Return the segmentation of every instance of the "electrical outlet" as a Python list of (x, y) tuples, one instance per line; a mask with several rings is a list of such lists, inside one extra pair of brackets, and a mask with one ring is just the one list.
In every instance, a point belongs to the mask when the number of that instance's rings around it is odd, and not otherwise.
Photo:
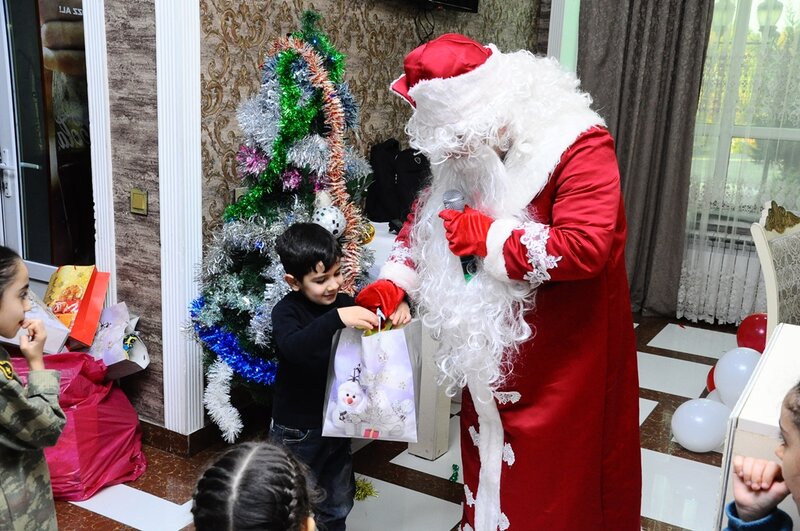
[(148, 215), (148, 195), (147, 191), (136, 188), (132, 188), (130, 192), (130, 212), (134, 214), (143, 215)]

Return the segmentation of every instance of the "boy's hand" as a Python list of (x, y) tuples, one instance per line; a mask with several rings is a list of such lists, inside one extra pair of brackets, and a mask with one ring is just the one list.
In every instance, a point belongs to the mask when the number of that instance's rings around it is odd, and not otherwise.
[(767, 516), (788, 495), (789, 491), (782, 477), (781, 467), (777, 462), (736, 455), (733, 460), (733, 477), (734, 481), (733, 490), (736, 508), (740, 518), (744, 521), (753, 521)]
[(368, 330), (377, 327), (379, 323), (377, 315), (371, 311), (360, 306), (352, 306), (337, 309), (339, 316), (342, 322), (348, 327), (353, 327), (366, 329)]
[(388, 318), (394, 326), (404, 325), (411, 321), (411, 313), (409, 305), (406, 301), (401, 301), (398, 305), (395, 311)]
[(31, 370), (44, 370), (43, 355), (43, 351), (45, 342), (47, 335), (42, 321), (37, 319), (25, 319), (22, 324), (22, 328), (26, 330), (28, 334), (23, 334), (20, 339), (20, 349), (23, 355), (26, 359)]

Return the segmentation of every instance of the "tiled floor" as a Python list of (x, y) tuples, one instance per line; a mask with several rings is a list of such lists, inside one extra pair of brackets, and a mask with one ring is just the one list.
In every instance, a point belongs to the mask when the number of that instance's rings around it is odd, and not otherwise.
[[(637, 317), (636, 322), (640, 384), (640, 418), (643, 473), (642, 525), (645, 530), (670, 531), (684, 529), (703, 531), (712, 530), (716, 511), (721, 457), (720, 453), (695, 454), (680, 447), (670, 437), (670, 420), (675, 409), (687, 399), (704, 396), (707, 372), (723, 353), (736, 346), (733, 327), (713, 327), (653, 317)], [(404, 444), (377, 442), (356, 445), (355, 464), (357, 474), (370, 480), (378, 492), (378, 497), (357, 503), (348, 520), (348, 529), (355, 531), (432, 531), (453, 529), (459, 521), (462, 486), (449, 480), (455, 463), (461, 465), (457, 438), (458, 418), (451, 418), (451, 447), (447, 453), (433, 462), (409, 455)], [(146, 448), (149, 465), (146, 473), (132, 484), (107, 488), (88, 501), (77, 504), (57, 502), (59, 528), (63, 530), (117, 529), (176, 530), (190, 526), (190, 500), (194, 481), (220, 448), (216, 447), (189, 459), (180, 458), (152, 448)], [(457, 416), (458, 404), (454, 403), (451, 412)]]

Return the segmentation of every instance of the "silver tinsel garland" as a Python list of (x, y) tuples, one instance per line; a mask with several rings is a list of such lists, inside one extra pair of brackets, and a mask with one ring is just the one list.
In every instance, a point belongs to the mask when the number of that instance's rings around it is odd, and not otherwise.
[(279, 133), (280, 119), (280, 89), (278, 80), (274, 78), (263, 83), (259, 92), (255, 97), (242, 103), (238, 108), (237, 117), (240, 127), (245, 135), (247, 144), (256, 145), (270, 158), (273, 153), (273, 144)]
[(328, 145), (324, 138), (317, 134), (311, 134), (303, 137), (290, 147), (287, 151), (287, 162), (298, 168), (305, 169), (318, 175), (324, 175), (330, 158), (330, 150)]
[[(275, 239), (293, 223), (308, 221), (310, 217), (309, 208), (304, 204), (296, 200), (293, 205), (278, 211), (276, 221), (269, 223), (262, 218), (229, 221), (217, 232), (208, 247), (200, 276), (201, 290), (206, 302), (198, 316), (198, 322), (208, 327), (220, 324), (224, 309), (247, 314), (251, 317), (248, 329), (250, 338), (257, 346), (269, 348), (271, 333), (271, 308), (289, 291), (283, 279), (284, 271), (275, 248)], [(264, 282), (264, 287), (245, 286), (234, 261), (234, 257), (255, 252), (263, 258), (263, 265), (260, 274)]]
[(233, 376), (233, 370), (223, 361), (217, 358), (207, 371), (207, 385), (204, 392), (203, 401), (211, 419), (220, 429), (225, 440), (229, 443), (234, 443), (244, 427), (240, 412), (230, 403), (230, 396), (231, 380)]

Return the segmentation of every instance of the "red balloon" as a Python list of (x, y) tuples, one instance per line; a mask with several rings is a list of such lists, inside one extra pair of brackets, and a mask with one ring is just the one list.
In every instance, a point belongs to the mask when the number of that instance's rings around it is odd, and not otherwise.
[(763, 313), (758, 313), (747, 316), (741, 323), (737, 331), (737, 345), (740, 347), (745, 347), (753, 349), (762, 354), (766, 346), (767, 314)]
[(715, 390), (714, 375), (715, 366), (712, 366), (708, 373), (707, 380), (707, 388), (709, 392), (709, 393)]

